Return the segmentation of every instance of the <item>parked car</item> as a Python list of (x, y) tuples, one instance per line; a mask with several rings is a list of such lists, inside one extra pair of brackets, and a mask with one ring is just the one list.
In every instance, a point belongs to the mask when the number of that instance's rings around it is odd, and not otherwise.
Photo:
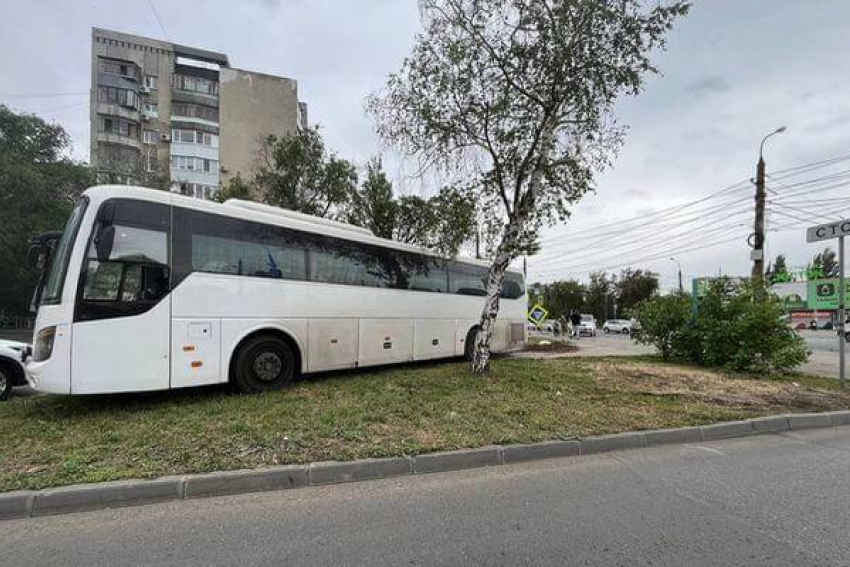
[(622, 319), (610, 319), (605, 321), (602, 328), (606, 334), (613, 333), (630, 334), (632, 330), (632, 323), (630, 320)]
[(579, 325), (578, 332), (579, 336), (585, 335), (590, 336), (596, 336), (597, 330), (597, 326), (596, 321), (593, 315), (589, 314), (581, 314), (581, 321)]
[(30, 346), (20, 342), (5, 340), (0, 340), (0, 401), (6, 400), (11, 392), (12, 387), (26, 385), (26, 374), (22, 359), (24, 349)]

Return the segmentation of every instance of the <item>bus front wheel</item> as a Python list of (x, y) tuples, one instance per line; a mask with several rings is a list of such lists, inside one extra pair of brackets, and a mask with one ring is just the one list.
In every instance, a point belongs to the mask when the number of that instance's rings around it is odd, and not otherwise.
[(291, 347), (278, 337), (267, 335), (261, 335), (249, 339), (241, 346), (234, 360), (233, 376), (235, 385), (241, 392), (253, 394), (282, 389), (293, 381), (295, 374), (295, 357)]

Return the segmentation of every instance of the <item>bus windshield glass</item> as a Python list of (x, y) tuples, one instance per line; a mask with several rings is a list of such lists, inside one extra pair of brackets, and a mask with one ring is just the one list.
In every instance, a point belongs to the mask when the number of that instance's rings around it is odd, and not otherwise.
[(65, 277), (74, 243), (87, 206), (87, 199), (83, 198), (78, 201), (65, 227), (61, 238), (52, 254), (47, 270), (47, 274), (42, 295), (42, 304), (55, 304), (60, 302)]

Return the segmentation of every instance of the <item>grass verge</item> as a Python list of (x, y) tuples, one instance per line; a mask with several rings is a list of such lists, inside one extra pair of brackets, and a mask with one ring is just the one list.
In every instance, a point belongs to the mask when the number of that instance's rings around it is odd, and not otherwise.
[(284, 391), (262, 396), (240, 396), (221, 388), (140, 395), (73, 398), (54, 396), (17, 397), (0, 406), (0, 429), (6, 436), (0, 447), (0, 491), (40, 488), (66, 484), (256, 467), (265, 465), (401, 455), (484, 445), (559, 439), (622, 431), (705, 424), (781, 412), (826, 410), (850, 407), (850, 395), (836, 390), (834, 382), (804, 375), (756, 381), (750, 377), (661, 363), (646, 359), (562, 359), (541, 360), (497, 358), (487, 376), (473, 376), (462, 362), (443, 362), (331, 374), (307, 379)]

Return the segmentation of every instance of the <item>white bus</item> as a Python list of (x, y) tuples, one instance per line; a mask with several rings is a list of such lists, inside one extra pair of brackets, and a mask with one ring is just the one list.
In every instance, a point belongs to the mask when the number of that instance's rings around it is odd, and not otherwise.
[[(72, 395), (146, 391), (230, 382), (246, 393), (280, 389), (298, 374), (417, 360), (470, 355), (473, 334), (483, 306), (487, 263), (470, 260), (444, 260), (428, 250), (376, 237), (366, 229), (252, 202), (231, 200), (222, 205), (155, 190), (123, 186), (99, 186), (88, 189), (79, 200), (62, 234), (41, 239), (41, 261), (46, 267), (33, 301), (38, 306), (33, 351), (26, 366), (32, 386), (39, 391)], [(491, 345), (494, 352), (520, 349), (525, 341), (526, 294), (522, 274), (510, 270), (503, 285), (501, 307)]]

